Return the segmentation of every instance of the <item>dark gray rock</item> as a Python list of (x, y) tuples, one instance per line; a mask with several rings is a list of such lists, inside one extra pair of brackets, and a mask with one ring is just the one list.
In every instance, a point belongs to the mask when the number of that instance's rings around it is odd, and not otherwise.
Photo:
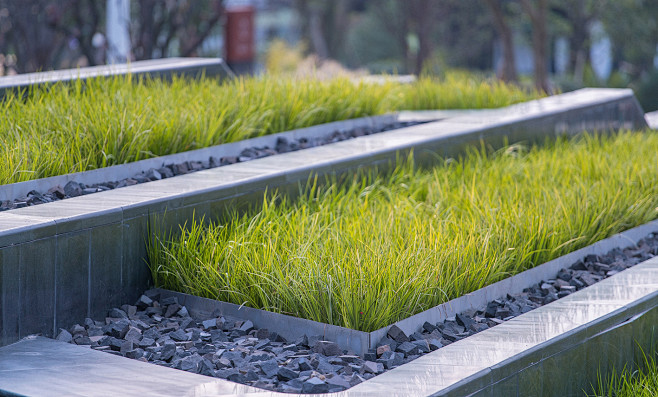
[(174, 175), (173, 171), (168, 167), (160, 167), (162, 168), (158, 168), (157, 171), (161, 176), (163, 179), (173, 177)]
[(299, 375), (299, 373), (290, 369), (286, 367), (280, 367), (277, 371), (277, 378), (281, 381), (289, 381), (289, 380), (297, 378)]
[(128, 331), (130, 327), (130, 323), (127, 321), (119, 321), (109, 324), (107, 330), (105, 330), (105, 333), (111, 336), (119, 339), (123, 339)]
[(398, 327), (396, 325), (392, 325), (389, 329), (386, 335), (396, 342), (401, 343), (410, 341), (407, 335)]
[(419, 347), (413, 343), (411, 342), (404, 342), (397, 347), (396, 351), (403, 353), (406, 357), (410, 355), (417, 354), (419, 351)]
[(64, 187), (64, 192), (66, 196), (71, 197), (76, 197), (82, 195), (83, 187), (82, 189), (79, 183), (73, 181), (69, 181)]
[(313, 352), (321, 354), (328, 356), (338, 356), (343, 354), (342, 350), (336, 343), (328, 341), (317, 341), (312, 349)]
[(427, 340), (423, 339), (419, 340), (413, 341), (411, 343), (417, 346), (419, 354), (420, 353), (428, 353), (430, 352), (430, 348)]
[(113, 318), (128, 318), (128, 316), (126, 312), (118, 308), (112, 308), (108, 313), (108, 317)]
[(242, 323), (238, 329), (243, 332), (247, 333), (253, 329), (254, 329), (254, 326), (252, 322), (248, 320)]
[(171, 317), (178, 312), (181, 308), (182, 310), (182, 306), (177, 303), (173, 303), (173, 304), (168, 305), (164, 315), (166, 317)]
[(329, 390), (329, 385), (324, 381), (316, 377), (312, 377), (304, 382), (302, 386), (302, 393), (327, 393)]
[(125, 354), (125, 357), (133, 359), (138, 359), (144, 356), (144, 350), (140, 348), (138, 348), (136, 349), (127, 351)]
[(124, 339), (131, 341), (136, 344), (141, 340), (142, 336), (142, 332), (138, 328), (130, 326), (124, 337)]
[[(366, 361), (363, 365), (363, 369), (365, 373), (378, 374), (384, 372), (384, 367), (382, 363), (379, 363), (370, 361)], [(410, 342), (406, 342), (404, 343), (408, 343)]]
[(322, 336), (318, 335), (311, 335), (307, 337), (307, 346), (311, 347), (315, 345), (318, 341), (323, 340)]
[(145, 310), (147, 307), (151, 307), (153, 304), (153, 300), (147, 296), (142, 294), (135, 304), (136, 307), (141, 310)]
[(473, 324), (474, 324), (474, 320), (465, 314), (460, 313), (455, 316), (455, 317), (458, 324), (467, 329)]
[(199, 363), (197, 368), (197, 372), (202, 375), (214, 377), (216, 376), (215, 369), (215, 365), (210, 361), (206, 359), (202, 359)]
[(301, 371), (307, 371), (312, 370), (314, 369), (311, 364), (309, 360), (306, 358), (300, 358), (297, 362), (298, 370)]
[(87, 331), (85, 327), (81, 325), (77, 324), (74, 324), (69, 330), (69, 331), (72, 335), (83, 334), (87, 335)]
[(180, 342), (185, 341), (189, 341), (191, 335), (187, 334), (184, 330), (179, 328), (179, 329), (170, 333), (169, 332), (169, 336), (172, 340)]
[(328, 392), (336, 392), (345, 390), (351, 387), (349, 383), (346, 379), (339, 375), (334, 375), (336, 376), (329, 377), (325, 379), (329, 389)]
[(150, 169), (146, 172), (145, 177), (152, 181), (162, 179), (162, 174), (158, 171), (154, 169)]
[(427, 333), (431, 333), (438, 328), (434, 325), (428, 322), (426, 322), (422, 325), (422, 329)]
[(433, 351), (443, 347), (444, 346), (439, 339), (429, 339), (428, 342), (431, 351)]
[(178, 369), (180, 369), (189, 372), (197, 373), (199, 368), (199, 364), (204, 360), (197, 354), (192, 354), (192, 355), (185, 357), (180, 360)]
[(279, 369), (279, 365), (275, 359), (269, 359), (271, 360), (262, 361), (258, 363), (255, 364), (262, 372), (266, 377), (271, 378), (272, 378), (276, 376)]
[(69, 343), (72, 342), (73, 338), (72, 334), (68, 331), (64, 329), (60, 329), (60, 331), (56, 338), (56, 339), (60, 341)]
[(92, 343), (91, 339), (87, 336), (82, 334), (76, 334), (73, 338), (73, 342), (77, 345), (91, 345)]
[(165, 342), (165, 343), (160, 354), (160, 359), (164, 361), (170, 361), (173, 357), (176, 352), (176, 347), (175, 343), (171, 342)]

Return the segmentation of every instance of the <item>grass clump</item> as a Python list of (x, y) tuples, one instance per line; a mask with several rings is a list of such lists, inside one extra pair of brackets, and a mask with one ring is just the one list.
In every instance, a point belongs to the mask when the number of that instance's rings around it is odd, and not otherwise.
[(336, 79), (328, 81), (301, 80), (285, 77), (268, 76), (259, 78), (243, 78), (221, 82), (214, 79), (176, 79), (172, 82), (157, 80), (139, 80), (122, 77), (92, 80), (85, 83), (57, 84), (47, 89), (32, 89), (24, 99), (21, 95), (11, 95), (0, 103), (0, 185), (94, 169), (230, 142), (323, 123), (407, 109), (482, 108), (499, 107), (538, 97), (537, 93), (528, 93), (514, 86), (479, 78), (447, 77), (442, 79), (424, 78), (412, 84), (385, 83), (381, 84), (354, 83), (346, 79)]
[(593, 393), (588, 396), (605, 397), (653, 397), (658, 396), (658, 367), (656, 360), (658, 353), (654, 352), (653, 356), (643, 354), (642, 359), (638, 366), (638, 370), (630, 371), (625, 368), (621, 373), (617, 373), (613, 370), (611, 375), (605, 380), (599, 375), (599, 382)]
[(295, 203), (285, 197), (265, 201), (262, 209), (231, 217), (227, 223), (191, 224), (186, 231), (169, 239), (159, 238), (149, 248), (150, 264), (156, 286), (370, 332), (384, 326), (657, 217), (658, 200), (656, 180), (658, 160), (658, 134), (625, 132), (611, 136), (583, 135), (573, 140), (560, 140), (543, 148), (514, 146), (499, 152), (472, 151), (461, 160), (449, 160), (433, 169), (417, 169), (411, 161), (384, 175), (368, 172), (344, 181), (309, 187)]

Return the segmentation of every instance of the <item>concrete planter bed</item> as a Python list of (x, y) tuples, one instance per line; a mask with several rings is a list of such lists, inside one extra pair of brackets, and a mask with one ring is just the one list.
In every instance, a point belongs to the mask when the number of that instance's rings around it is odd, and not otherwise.
[[(303, 338), (293, 343), (284, 342), (270, 330), (251, 330), (253, 323), (221, 315), (227, 313), (245, 316), (294, 336), (302, 330), (317, 332), (323, 324), (242, 308), (163, 290), (147, 291), (147, 295), (161, 300), (163, 309), (174, 313), (163, 330), (172, 338), (165, 345), (173, 348), (156, 349), (158, 355), (171, 353), (173, 366), (190, 372), (156, 366), (146, 367), (136, 360), (114, 359), (108, 353), (90, 352), (87, 346), (53, 344), (41, 338), (29, 338), (0, 350), (0, 391), (14, 395), (93, 395), (97, 391), (136, 395), (142, 394), (211, 396), (230, 395), (282, 395), (204, 376), (228, 376), (231, 380), (268, 388), (280, 383), (280, 390), (291, 392), (320, 393), (353, 387), (337, 395), (346, 396), (382, 395), (518, 395), (579, 395), (596, 383), (596, 374), (605, 374), (637, 360), (643, 353), (658, 346), (656, 335), (658, 308), (658, 262), (653, 259), (636, 266), (631, 265), (658, 252), (658, 234), (649, 233), (646, 241), (637, 239), (658, 228), (658, 222), (651, 222), (505, 280), (507, 285), (493, 285), (461, 299), (449, 302), (437, 310), (442, 318), (467, 306), (466, 316), (456, 315), (457, 321), (468, 321), (476, 306), (482, 309), (478, 314), (490, 321), (496, 317), (486, 314), (492, 304), (478, 304), (506, 290), (511, 293), (579, 258), (574, 268), (588, 268), (593, 276), (605, 272), (603, 261), (619, 264), (624, 256), (632, 267), (559, 300), (512, 318), (498, 325), (435, 350), (437, 341), (428, 338), (423, 344), (436, 351), (426, 354), (417, 351), (401, 361), (415, 360), (379, 375), (392, 361), (388, 347), (397, 343), (386, 339), (380, 348), (381, 353), (363, 360), (345, 351), (332, 353), (332, 344), (319, 337)], [(137, 346), (154, 334), (140, 321), (154, 318), (153, 302), (145, 295), (134, 305), (110, 310), (108, 320), (100, 324), (87, 319), (84, 324), (71, 327), (72, 335), (62, 329), (58, 339), (87, 345), (88, 336), (103, 328), (117, 337), (92, 336), (96, 348), (132, 357), (141, 350)], [(191, 333), (225, 348), (211, 352), (204, 343), (185, 342)], [(433, 321), (437, 316), (427, 312), (399, 324), (408, 328), (412, 322)], [(568, 274), (584, 280), (583, 273), (560, 270), (552, 283)], [(387, 327), (389, 335), (399, 340), (408, 336), (400, 329)], [(220, 332), (228, 326), (244, 330), (239, 337)], [(437, 328), (446, 332), (456, 320), (450, 318)], [(212, 360), (226, 366), (223, 370), (208, 369)], [(79, 375), (91, 370), (90, 379), (80, 383)], [(174, 331), (173, 324), (181, 324), (188, 332)], [(278, 359), (267, 357), (273, 351), (284, 354)], [(257, 373), (261, 379), (269, 372), (271, 380), (249, 378)], [(188, 310), (197, 319), (206, 318), (198, 323), (189, 318)], [(207, 352), (197, 362), (198, 349)], [(234, 361), (242, 371), (230, 370)], [(349, 376), (343, 375), (348, 367), (353, 373)], [(33, 378), (37, 367), (42, 376)], [(111, 340), (105, 348), (101, 346), (107, 338)], [(425, 322), (421, 328), (429, 328), (432, 323)], [(166, 319), (157, 319), (156, 323), (165, 324)], [(259, 343), (263, 350), (252, 351)], [(203, 316), (212, 310), (216, 316)], [(474, 324), (483, 324), (476, 316)], [(251, 350), (252, 354), (236, 353)]]
[[(103, 319), (109, 307), (118, 307), (110, 317), (140, 317), (130, 306), (120, 306), (138, 300), (139, 309), (151, 310), (150, 316), (174, 316), (178, 324), (167, 331), (176, 333), (178, 347), (197, 347), (189, 340), (193, 335), (212, 340), (220, 331), (253, 347), (265, 339), (248, 341), (245, 336), (274, 338), (264, 348), (277, 349), (298, 342), (285, 365), (296, 366), (297, 376), (277, 368), (274, 378), (287, 386), (277, 390), (315, 392), (337, 391), (356, 384), (343, 395), (431, 395), (480, 393), (487, 396), (504, 386), (523, 391), (523, 373), (546, 382), (547, 376), (530, 372), (554, 364), (564, 351), (582, 348), (585, 342), (624, 330), (630, 348), (633, 338), (645, 346), (656, 342), (645, 330), (656, 314), (656, 264), (651, 260), (614, 275), (617, 250), (604, 258), (610, 249), (631, 247), (645, 236), (653, 240), (656, 224), (648, 224), (595, 244), (445, 304), (370, 333), (351, 330), (161, 290), (145, 292), (149, 279), (143, 238), (150, 222), (157, 218), (165, 223), (151, 226), (169, 228), (196, 219), (221, 216), (228, 207), (238, 207), (261, 200), (264, 189), (293, 189), (311, 175), (341, 174), (360, 167), (385, 166), (412, 150), (419, 163), (430, 162), (436, 155), (455, 156), (479, 140), (496, 149), (505, 143), (542, 141), (547, 136), (576, 133), (585, 129), (644, 128), (646, 124), (631, 92), (623, 90), (586, 90), (471, 116), (467, 115), (305, 150), (105, 192), (0, 213), (0, 262), (2, 266), (2, 343), (8, 344), (33, 333), (79, 342), (83, 336), (98, 345), (103, 325), (84, 318)], [(193, 374), (171, 375), (195, 395), (213, 395), (268, 392)], [(0, 363), (0, 389), (15, 393), (35, 394), (22, 380), (26, 376), (4, 359)], [(0, 350), (0, 357), (17, 357), (16, 349), (76, 354), (77, 349), (61, 348), (37, 338), (23, 341)], [(312, 371), (341, 365), (351, 368), (350, 378), (335, 382)], [(152, 346), (126, 345), (114, 341), (106, 348), (137, 358)], [(267, 381), (242, 372), (221, 373), (227, 377), (268, 387)], [(610, 278), (551, 303), (553, 294), (580, 288), (605, 274)], [(188, 313), (197, 316), (210, 316), (211, 321), (178, 329)], [(634, 264), (656, 252), (626, 249)], [(173, 369), (155, 366), (143, 370), (165, 379)], [(596, 272), (595, 278), (578, 273), (557, 272), (583, 259), (576, 272)], [(189, 358), (175, 366), (193, 365), (197, 373), (205, 363)], [(536, 289), (508, 301), (494, 301), (520, 292), (536, 284)], [(117, 340), (125, 337), (132, 328), (109, 330)], [(115, 358), (102, 359), (90, 350), (79, 350), (111, 366)], [(96, 384), (109, 385), (115, 382), (101, 375), (93, 378)], [(143, 363), (125, 360), (126, 370)], [(59, 376), (60, 387), (75, 380)], [(232, 364), (248, 358), (226, 357)], [(573, 381), (566, 394), (581, 386)], [(562, 285), (566, 278), (573, 279), (576, 285)], [(153, 307), (152, 299), (158, 298), (162, 308)], [(401, 366), (422, 352), (430, 353)], [(424, 328), (431, 338), (416, 334)], [(216, 363), (213, 371), (230, 371), (228, 366), (219, 370)], [(395, 368), (363, 382), (388, 368)], [(625, 348), (620, 360), (628, 355)]]
[[(658, 255), (658, 233), (650, 233), (638, 241), (649, 230), (658, 231), (658, 221), (654, 221), (547, 263), (373, 332), (368, 333), (161, 289), (149, 290), (133, 306), (127, 305), (110, 310), (106, 321), (97, 322), (87, 319), (84, 326), (78, 324), (60, 332), (56, 339), (131, 358), (145, 360), (165, 366), (267, 389), (291, 393), (321, 393), (342, 391), (460, 340), (468, 344), (468, 337), (496, 326), (607, 278)], [(646, 347), (653, 346), (650, 338)]]

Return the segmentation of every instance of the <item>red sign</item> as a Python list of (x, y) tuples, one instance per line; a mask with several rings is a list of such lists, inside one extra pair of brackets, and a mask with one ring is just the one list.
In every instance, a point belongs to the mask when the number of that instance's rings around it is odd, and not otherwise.
[(226, 49), (226, 61), (230, 63), (233, 62), (246, 62), (253, 61), (254, 57), (254, 14), (255, 12), (253, 7), (242, 7), (238, 8), (232, 8), (226, 11), (225, 37)]

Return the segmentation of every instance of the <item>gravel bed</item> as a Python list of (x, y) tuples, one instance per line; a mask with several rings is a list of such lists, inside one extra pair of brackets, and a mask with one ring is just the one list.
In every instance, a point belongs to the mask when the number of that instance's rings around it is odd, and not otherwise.
[(192, 319), (186, 307), (180, 305), (175, 297), (161, 299), (155, 290), (148, 291), (134, 304), (112, 309), (103, 321), (85, 320), (84, 325), (76, 324), (67, 330), (61, 329), (57, 339), (117, 355), (275, 391), (295, 393), (320, 393), (341, 391), (463, 338), (497, 325), (528, 311), (561, 298), (644, 261), (658, 254), (658, 232), (653, 232), (632, 248), (612, 250), (603, 256), (589, 255), (566, 269), (560, 270), (555, 278), (543, 281), (526, 289), (520, 294), (511, 295), (489, 302), (484, 309), (464, 312), (437, 324), (425, 323), (419, 331), (407, 336), (397, 325), (390, 328), (386, 337), (363, 357), (342, 349), (336, 344), (313, 335), (291, 341), (265, 329), (256, 329), (251, 321), (214, 316), (206, 319)]
[(0, 202), (0, 212), (18, 208), (42, 204), (65, 199), (158, 180), (203, 170), (280, 154), (328, 144), (373, 134), (420, 124), (428, 121), (417, 121), (389, 123), (380, 127), (362, 127), (344, 131), (336, 131), (325, 137), (311, 139), (305, 138), (290, 140), (282, 137), (277, 139), (275, 147), (251, 147), (243, 150), (239, 155), (219, 158), (211, 157), (206, 161), (189, 161), (181, 163), (169, 164), (157, 169), (153, 168), (119, 181), (109, 181), (91, 185), (70, 181), (63, 187), (59, 185), (51, 188), (46, 192), (30, 191), (27, 196)]

